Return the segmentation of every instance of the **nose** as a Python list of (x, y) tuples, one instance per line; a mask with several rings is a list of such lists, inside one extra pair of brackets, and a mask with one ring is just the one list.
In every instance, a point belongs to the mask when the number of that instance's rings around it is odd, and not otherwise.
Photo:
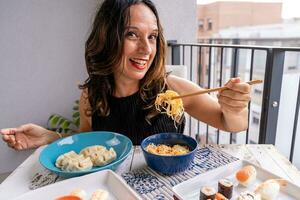
[(139, 52), (143, 54), (143, 55), (147, 55), (151, 54), (152, 49), (151, 47), (150, 40), (149, 42), (148, 38), (144, 38), (140, 40), (139, 47)]

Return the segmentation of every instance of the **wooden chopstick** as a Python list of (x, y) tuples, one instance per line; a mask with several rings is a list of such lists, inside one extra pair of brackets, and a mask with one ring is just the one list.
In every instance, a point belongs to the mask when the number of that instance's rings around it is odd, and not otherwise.
[[(208, 89), (204, 89), (204, 90), (193, 93), (182, 95), (176, 96), (171, 98), (172, 100), (175, 99), (189, 97), (191, 96), (203, 94), (212, 92), (219, 91), (226, 89), (228, 88), (225, 86), (221, 87)], [(252, 80), (245, 83), (248, 83), (250, 85), (262, 83), (264, 81), (260, 80)]]

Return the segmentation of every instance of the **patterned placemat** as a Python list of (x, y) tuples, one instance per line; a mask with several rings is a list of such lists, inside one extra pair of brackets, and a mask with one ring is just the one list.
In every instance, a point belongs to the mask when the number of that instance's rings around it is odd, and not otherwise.
[(150, 200), (164, 200), (173, 199), (172, 187), (184, 181), (204, 172), (208, 171), (227, 164), (236, 161), (238, 159), (218, 149), (211, 147), (206, 147), (197, 149), (196, 155), (194, 160), (192, 164), (186, 171), (169, 176), (156, 172), (148, 167), (129, 172), (123, 173), (122, 176), (127, 183), (128, 184), (145, 199)]
[(44, 169), (42, 169), (34, 175), (30, 182), (29, 187), (30, 190), (34, 190), (41, 187), (52, 184), (53, 183), (57, 182), (64, 179), (61, 178), (56, 174), (48, 170), (43, 168)]

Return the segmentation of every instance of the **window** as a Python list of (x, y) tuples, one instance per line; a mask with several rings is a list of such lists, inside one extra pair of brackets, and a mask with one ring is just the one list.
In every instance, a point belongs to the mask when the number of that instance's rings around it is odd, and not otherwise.
[(212, 21), (209, 17), (209, 19), (207, 19), (207, 30), (212, 30), (213, 26)]
[(204, 23), (202, 19), (199, 19), (198, 22), (198, 29), (201, 30), (204, 28)]

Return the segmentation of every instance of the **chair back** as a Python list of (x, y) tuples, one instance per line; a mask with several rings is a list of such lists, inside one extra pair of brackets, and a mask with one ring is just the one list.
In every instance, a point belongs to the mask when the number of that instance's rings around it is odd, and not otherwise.
[(187, 79), (187, 66), (185, 65), (166, 65), (166, 71), (171, 73), (173, 75), (183, 78)]

